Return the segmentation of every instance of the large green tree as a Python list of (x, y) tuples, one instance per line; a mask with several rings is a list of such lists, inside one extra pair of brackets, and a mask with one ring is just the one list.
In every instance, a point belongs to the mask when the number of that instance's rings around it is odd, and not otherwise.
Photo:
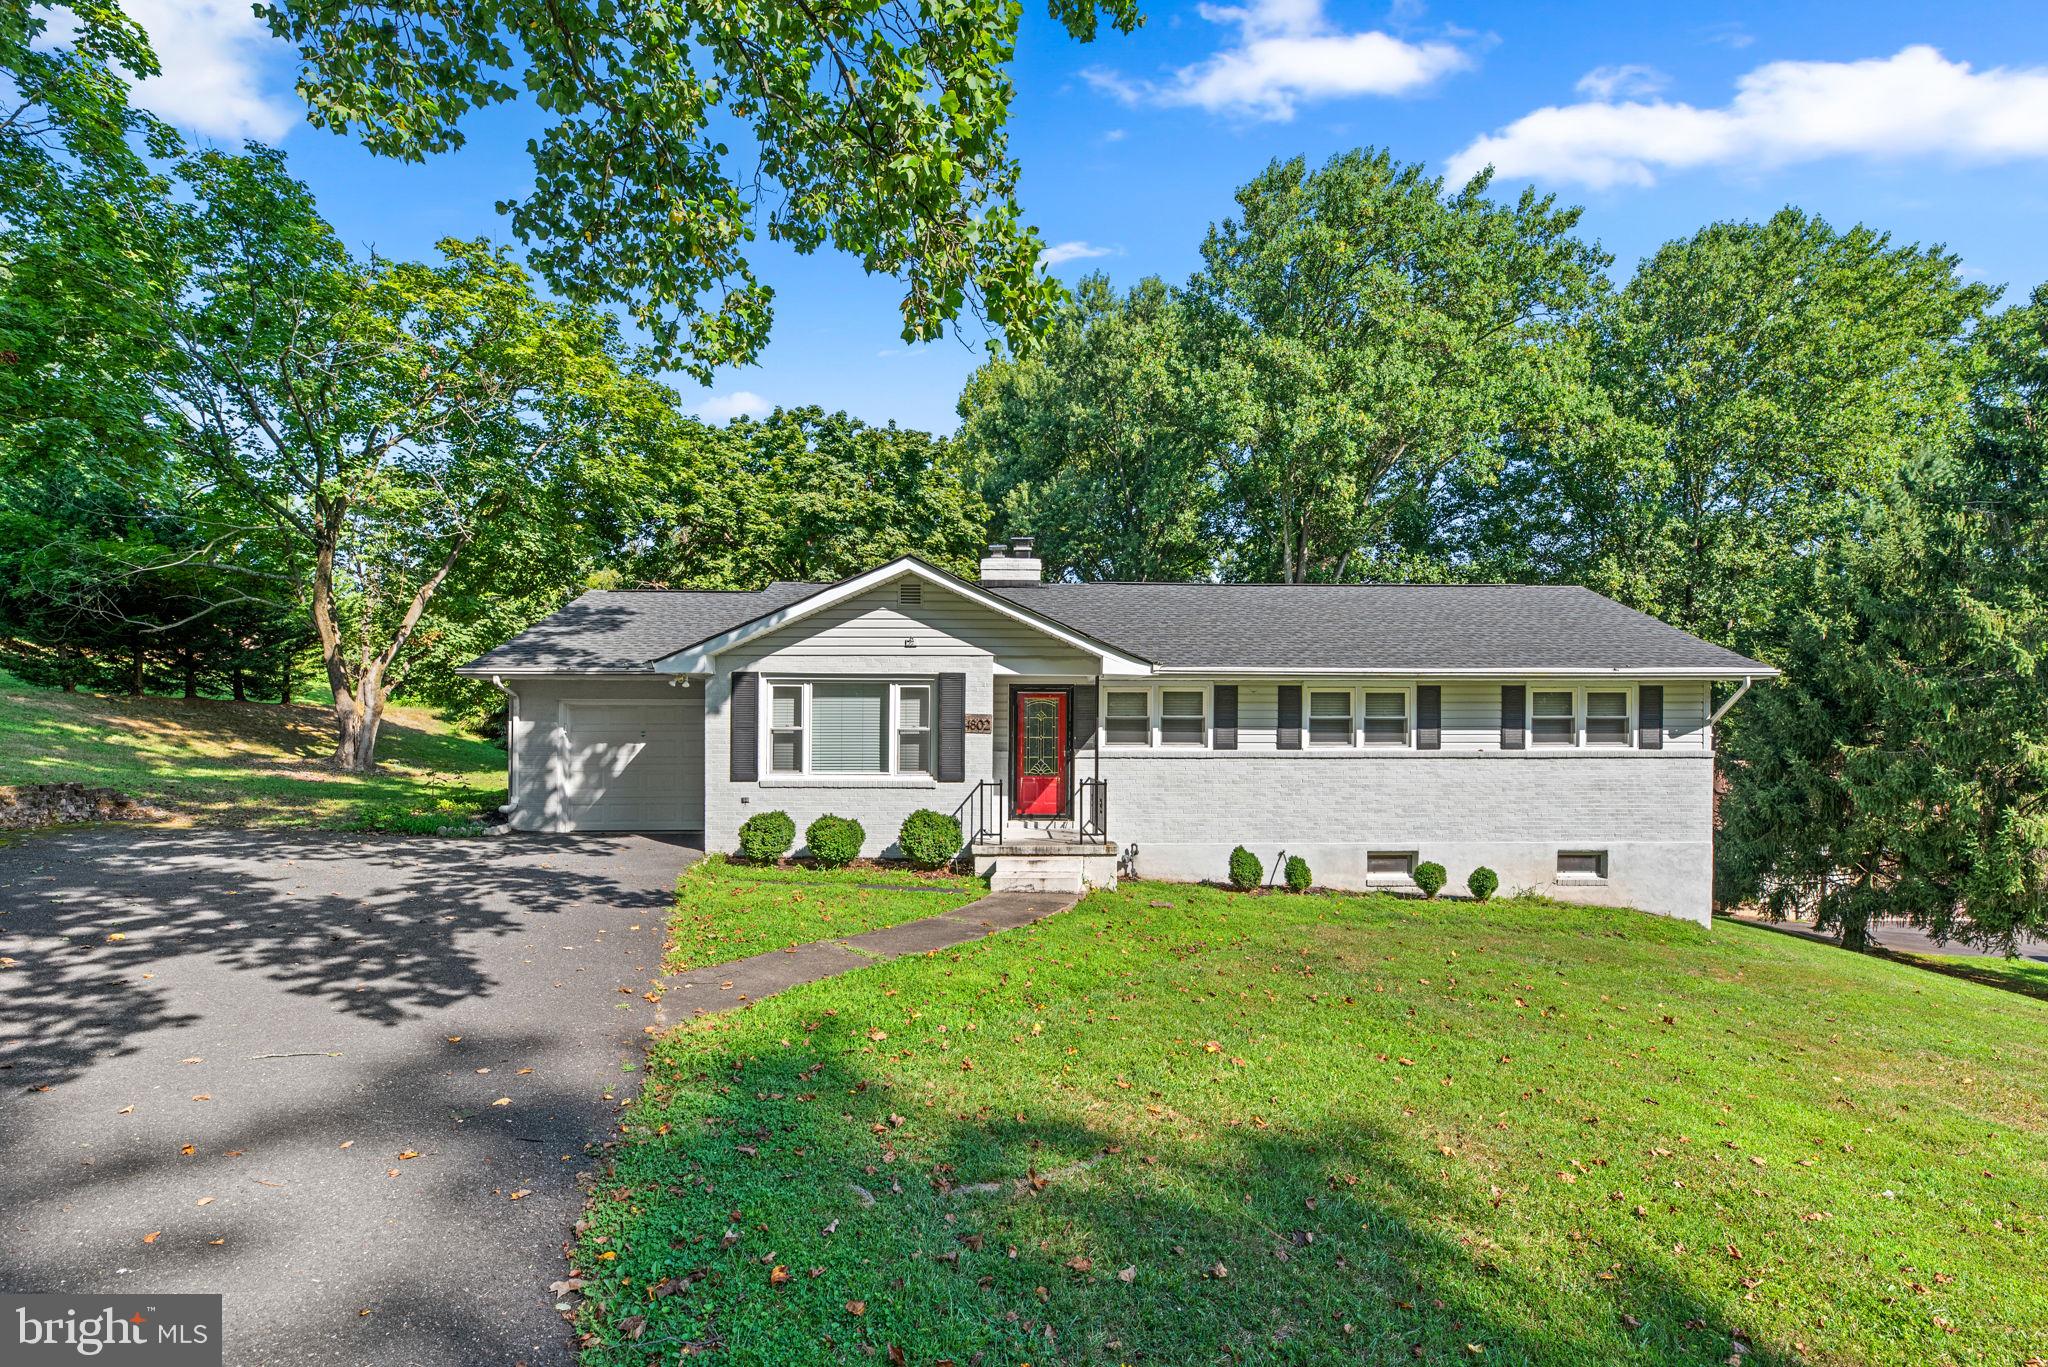
[(914, 430), (866, 424), (845, 414), (808, 407), (777, 410), (764, 420), (738, 418), (724, 428), (683, 436), (700, 459), (671, 464), (663, 474), (646, 523), (633, 535), (619, 566), (621, 582), (667, 587), (756, 588), (772, 580), (824, 581), (857, 573), (900, 555), (916, 554), (947, 570), (971, 577), (988, 516), (956, 443)]
[(1219, 568), (1222, 460), (1230, 429), (1210, 372), (1198, 362), (1189, 332), (1187, 307), (1163, 281), (1150, 277), (1120, 296), (1101, 275), (1089, 275), (1033, 351), (993, 361), (971, 378), (960, 400), (961, 439), (982, 472), (999, 534), (1032, 533), (1051, 572), (1087, 579), (1166, 580), (1208, 577)]
[[(757, 229), (803, 253), (829, 244), (906, 283), (901, 306), (906, 338), (932, 338), (968, 307), (1021, 334), (1045, 318), (1061, 292), (1036, 266), (1040, 241), (1018, 212), (1018, 173), (1004, 131), (1014, 92), (1008, 72), (1022, 7), (1014, 0), (865, 0), (847, 5), (798, 0), (514, 0), (493, 4), (275, 0), (258, 8), (302, 56), (301, 88), (316, 124), (357, 134), (373, 152), (417, 160), (460, 146), (477, 110), (527, 98), (542, 114), (529, 187), (502, 205), (534, 266), (571, 302), (624, 304), (670, 359), (702, 377), (715, 365), (751, 360), (768, 337), (772, 294), (749, 259)], [(1134, 0), (1050, 0), (1049, 11), (1075, 40), (1093, 40), (1101, 16), (1126, 32), (1139, 22)]]
[(1603, 288), (1604, 254), (1572, 235), (1580, 213), (1526, 190), (1512, 205), (1495, 202), (1484, 174), (1453, 192), (1422, 169), (1371, 149), (1342, 154), (1314, 171), (1299, 159), (1275, 163), (1237, 194), (1240, 215), (1211, 227), (1187, 295), (1234, 432), (1224, 480), (1237, 533), (1227, 574), (1292, 581), (1357, 579), (1406, 503), (1426, 498), (1448, 470), (1492, 468), (1505, 435), (1555, 429), (1580, 420), (1587, 394), (1574, 324)]
[(1779, 565), (1771, 594), (1784, 677), (1751, 703), (1727, 803), (1720, 874), (1724, 900), (1759, 899), (1778, 910), (1811, 909), (1852, 947), (1864, 947), (1873, 917), (1899, 914), (1935, 931), (2012, 950), (2019, 935), (2048, 930), (2048, 290), (1989, 323), (1978, 347), (1968, 439), (1915, 454), (1900, 477), (1844, 514), (1813, 550)]
[(209, 153), (185, 165), (186, 196), (162, 208), (161, 248), (177, 265), (181, 287), (159, 321), (172, 357), (151, 375), (181, 461), (208, 473), (237, 504), (248, 527), (293, 544), (309, 563), (308, 607), (335, 704), (338, 764), (355, 770), (371, 766), (385, 698), (404, 677), (412, 635), (460, 565), (474, 584), (534, 574), (533, 551), (587, 536), (588, 510), (631, 501), (674, 408), (670, 391), (631, 370), (615, 324), (593, 311), (547, 303), (502, 249), (448, 240), (437, 265), (354, 259), (345, 251), (276, 154), (255, 148), (243, 156)]
[(1605, 411), (1597, 422), (1535, 446), (1514, 490), (1524, 543), (1547, 546), (1553, 572), (1600, 589), (1709, 639), (1767, 654), (1772, 572), (1785, 556), (1808, 551), (1848, 500), (1887, 485), (1913, 453), (1953, 440), (1965, 413), (1964, 338), (1997, 292), (1959, 277), (1957, 258), (1941, 249), (1898, 244), (1861, 225), (1841, 232), (1792, 208), (1763, 223), (1720, 223), (1657, 251), (1597, 317), (1593, 340), (1594, 375)]

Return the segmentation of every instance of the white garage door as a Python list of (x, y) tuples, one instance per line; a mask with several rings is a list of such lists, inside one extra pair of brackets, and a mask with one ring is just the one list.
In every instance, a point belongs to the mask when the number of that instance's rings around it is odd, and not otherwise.
[(575, 830), (702, 830), (704, 818), (702, 734), (702, 699), (678, 699), (672, 702), (576, 702), (563, 704), (561, 815), (567, 828)]

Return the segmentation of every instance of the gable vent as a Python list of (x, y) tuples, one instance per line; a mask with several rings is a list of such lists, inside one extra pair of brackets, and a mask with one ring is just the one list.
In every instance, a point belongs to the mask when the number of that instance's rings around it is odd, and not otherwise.
[(906, 580), (898, 584), (898, 600), (900, 605), (909, 606), (921, 605), (923, 582), (916, 580)]

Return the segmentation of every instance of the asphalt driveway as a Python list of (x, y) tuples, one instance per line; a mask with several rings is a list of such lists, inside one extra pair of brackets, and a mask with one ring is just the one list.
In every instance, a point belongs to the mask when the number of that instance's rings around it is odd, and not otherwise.
[(636, 1084), (670, 890), (695, 849), (640, 837), (522, 837), (461, 841), (293, 833), (93, 831), (0, 845), (0, 973), (0, 1288), (48, 1292), (225, 1292), (225, 1360), (238, 1364), (556, 1364), (573, 1360), (548, 1284), (564, 1275), (560, 1248), (582, 1206), (578, 1180)]

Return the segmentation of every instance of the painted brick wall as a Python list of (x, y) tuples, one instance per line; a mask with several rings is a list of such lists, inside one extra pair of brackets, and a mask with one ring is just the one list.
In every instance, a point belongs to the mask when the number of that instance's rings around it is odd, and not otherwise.
[[(1365, 887), (1369, 852), (1410, 852), (1446, 865), (1452, 890), (1461, 890), (1471, 869), (1484, 864), (1500, 875), (1503, 892), (1530, 891), (1577, 901), (1629, 906), (1706, 923), (1711, 913), (1711, 757), (1704, 754), (1485, 754), (1339, 756), (1238, 752), (1173, 756), (1105, 754), (1101, 771), (1109, 783), (1112, 838), (1132, 852), (1137, 875), (1178, 879), (1222, 878), (1230, 849), (1242, 842), (1274, 871), (1288, 854), (1302, 855), (1324, 886)], [(1555, 861), (1560, 850), (1606, 850), (1610, 869), (1604, 882), (1558, 881)]]

